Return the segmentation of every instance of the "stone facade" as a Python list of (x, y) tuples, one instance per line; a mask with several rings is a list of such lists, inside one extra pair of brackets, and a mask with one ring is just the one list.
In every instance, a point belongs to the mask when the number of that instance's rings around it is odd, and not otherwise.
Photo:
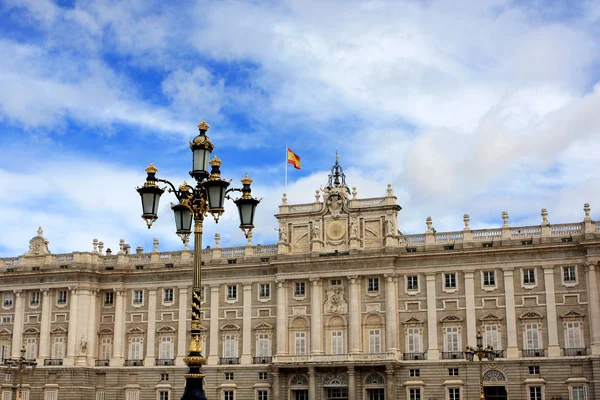
[[(502, 214), (503, 225), (498, 229), (470, 230), (470, 217), (465, 214), (463, 231), (436, 233), (431, 218), (426, 219), (426, 233), (406, 236), (397, 228), (399, 206), (390, 186), (384, 197), (359, 200), (356, 189), (348, 190), (342, 169), (336, 161), (325, 189), (317, 191), (313, 204), (288, 205), (285, 194), (278, 214), (279, 242), (273, 245), (253, 245), (251, 236), (245, 247), (220, 248), (218, 236), (213, 247), (204, 249), (202, 321), (207, 395), (209, 399), (266, 399), (313, 400), (336, 399), (470, 399), (479, 398), (479, 363), (464, 360), (465, 345), (475, 345), (477, 330), (481, 328), (485, 344), (493, 344), (497, 360), (482, 362), (487, 399), (559, 399), (600, 399), (600, 303), (597, 272), (600, 259), (600, 223), (592, 220), (586, 203), (583, 222), (551, 225), (544, 209), (540, 226), (511, 227), (507, 213)], [(23, 373), (24, 399), (170, 400), (181, 397), (184, 383), (186, 344), (189, 334), (192, 251), (159, 252), (157, 239), (151, 252), (138, 248), (134, 254), (124, 240), (114, 255), (95, 239), (92, 251), (53, 255), (41, 228), (22, 257), (0, 259), (0, 347), (2, 358), (17, 357), (22, 346), (38, 361), (38, 369)], [(18, 373), (0, 366), (0, 399), (14, 399), (19, 380)]]

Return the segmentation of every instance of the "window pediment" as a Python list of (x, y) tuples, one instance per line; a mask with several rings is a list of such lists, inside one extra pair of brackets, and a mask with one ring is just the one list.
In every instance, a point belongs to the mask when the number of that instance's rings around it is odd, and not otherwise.
[(240, 327), (238, 325), (234, 324), (225, 324), (221, 329), (221, 331), (239, 331), (240, 329)]
[(273, 330), (273, 326), (263, 321), (262, 321), (253, 329), (258, 330), (267, 331), (271, 331)]
[(23, 332), (23, 334), (39, 334), (39, 330), (37, 328), (29, 327), (30, 328), (26, 328)]
[(575, 319), (580, 320), (584, 318), (586, 316), (585, 315), (579, 312), (572, 309), (562, 315), (561, 316), (562, 319)]
[(522, 314), (521, 314), (519, 318), (522, 320), (539, 320), (543, 319), (543, 315), (535, 311), (529, 311)]
[(8, 330), (10, 329), (4, 328), (0, 330), (0, 336), (4, 336), (8, 335), (12, 336), (12, 331)]
[(163, 326), (156, 331), (159, 333), (171, 333), (176, 332), (176, 329), (174, 327), (170, 326)]
[(457, 323), (461, 323), (463, 321), (460, 317), (453, 315), (449, 315), (439, 320), (443, 324)]
[(503, 319), (491, 313), (488, 313), (488, 314), (484, 316), (479, 319), (482, 322), (499, 322)]
[(114, 333), (112, 329), (110, 328), (103, 328), (97, 333), (100, 335), (112, 335)]
[(138, 327), (133, 327), (126, 332), (129, 334), (144, 334), (145, 332), (142, 328)]
[(52, 330), (51, 329), (51, 333), (54, 334), (65, 334), (69, 331), (63, 327), (59, 326)]
[(414, 317), (412, 317), (410, 318), (404, 322), (404, 324), (409, 325), (422, 325), (423, 323), (423, 321), (418, 319)]

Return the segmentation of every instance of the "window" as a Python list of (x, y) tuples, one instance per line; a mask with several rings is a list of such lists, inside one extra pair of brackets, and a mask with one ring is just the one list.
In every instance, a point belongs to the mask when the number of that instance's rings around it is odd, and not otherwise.
[(368, 278), (368, 282), (367, 280), (368, 286), (368, 293), (378, 293), (379, 291), (379, 278)]
[(55, 337), (53, 341), (52, 358), (57, 359), (64, 359), (65, 357), (65, 337)]
[(228, 358), (234, 358), (238, 357), (238, 334), (225, 334), (223, 342), (223, 357)]
[(268, 400), (268, 391), (266, 390), (258, 390), (257, 393), (257, 400)]
[(258, 380), (268, 380), (268, 373), (266, 372), (259, 372), (258, 375)]
[(114, 292), (105, 292), (104, 297), (104, 305), (107, 306), (112, 306), (114, 303)]
[(422, 343), (421, 332), (420, 328), (413, 328), (407, 328), (407, 345), (408, 353), (422, 353)]
[(342, 282), (341, 283), (341, 279), (334, 279), (330, 280), (330, 285), (333, 286), (341, 286)]
[(10, 358), (10, 344), (6, 343), (2, 343), (1, 345), (0, 343), (0, 361)]
[(169, 392), (167, 391), (159, 391), (159, 400), (169, 400)]
[(140, 336), (134, 336), (130, 338), (129, 349), (129, 359), (132, 360), (142, 360), (143, 358), (143, 338)]
[(297, 297), (301, 297), (305, 296), (305, 283), (303, 282), (297, 282), (295, 283), (295, 287), (294, 296)]
[(227, 390), (223, 391), (223, 400), (234, 400), (234, 391), (230, 390)]
[(575, 283), (577, 282), (577, 278), (576, 271), (574, 266), (566, 266), (568, 267), (563, 267), (563, 281), (566, 283)]
[(224, 375), (224, 379), (227, 380), (234, 380), (234, 373), (232, 372), (225, 372)]
[(538, 323), (526, 323), (525, 326), (525, 349), (541, 349), (540, 340), (539, 327)]
[(407, 291), (417, 291), (418, 289), (418, 276), (407, 276)]
[(534, 285), (535, 283), (535, 269), (524, 269), (523, 272), (523, 284), (526, 285)]
[(270, 284), (266, 283), (267, 284), (260, 284), (259, 287), (259, 298), (263, 299), (267, 299), (270, 298)]
[(0, 322), (3, 323), (11, 323), (11, 316), (2, 316)]
[(343, 332), (341, 331), (332, 331), (331, 334), (331, 354), (336, 355), (343, 354), (344, 349), (343, 348)]
[(409, 400), (421, 400), (421, 389), (419, 388), (410, 388), (409, 391)]
[(534, 375), (539, 375), (540, 373), (540, 367), (538, 366), (528, 366), (529, 374)]
[(163, 381), (168, 381), (169, 379), (169, 374), (167, 373), (161, 373), (160, 376), (160, 380)]
[(570, 321), (565, 324), (566, 333), (565, 337), (566, 343), (566, 348), (582, 348), (584, 347), (582, 339), (582, 334), (581, 323), (577, 321)]
[(163, 289), (163, 302), (166, 303), (172, 303), (174, 299), (174, 289), (172, 288), (167, 288)]
[(112, 352), (112, 338), (108, 337), (103, 337), (100, 342), (100, 350), (99, 355), (101, 360), (108, 360), (111, 358)]
[(409, 377), (420, 377), (420, 369), (409, 369)]
[(451, 376), (458, 376), (459, 374), (459, 369), (457, 368), (449, 368), (448, 371), (448, 375)]
[(31, 292), (30, 295), (30, 306), (34, 307), (39, 306), (40, 302), (40, 292)]
[(66, 304), (67, 302), (67, 291), (65, 290), (60, 290), (58, 291), (57, 300), (57, 304), (62, 305)]
[(136, 265), (135, 268), (137, 270), (142, 270), (144, 269), (144, 265)]
[(12, 293), (5, 293), (4, 296), (3, 307), (6, 308), (12, 308), (13, 304), (14, 294)]
[(381, 353), (381, 331), (378, 329), (370, 329), (369, 332), (369, 353)]
[(448, 388), (448, 400), (460, 400), (460, 388)]
[(227, 300), (237, 300), (237, 285), (228, 285), (227, 288)]
[(256, 345), (257, 353), (257, 357), (270, 357), (271, 355), (271, 350), (270, 335), (267, 333), (259, 333), (257, 336), (257, 347)]
[(170, 360), (174, 358), (173, 353), (173, 336), (167, 335), (165, 336), (161, 336), (160, 338), (159, 349), (159, 359), (161, 359)]
[(542, 400), (542, 387), (540, 386), (530, 386), (529, 389), (529, 395), (528, 400)]
[(295, 335), (295, 355), (305, 355), (306, 353), (306, 333), (304, 332), (296, 332)]
[(134, 290), (133, 295), (133, 304), (138, 305), (139, 305), (143, 304), (143, 290)]
[(587, 386), (572, 386), (568, 389), (570, 389), (570, 393), (569, 400), (587, 400), (588, 396), (587, 395)]
[(456, 352), (461, 351), (460, 341), (459, 334), (459, 327), (457, 326), (445, 327), (445, 352)]
[(499, 338), (499, 327), (496, 325), (483, 325), (484, 346), (492, 345), (494, 350), (501, 350)]
[(446, 273), (448, 274), (444, 274), (444, 288), (447, 289), (457, 289), (456, 273)]
[(35, 337), (29, 337), (25, 339), (26, 354), (26, 358), (28, 359), (32, 359), (37, 357), (37, 338)]
[(495, 277), (495, 272), (493, 271), (483, 271), (483, 285), (487, 287), (492, 287), (496, 286)]

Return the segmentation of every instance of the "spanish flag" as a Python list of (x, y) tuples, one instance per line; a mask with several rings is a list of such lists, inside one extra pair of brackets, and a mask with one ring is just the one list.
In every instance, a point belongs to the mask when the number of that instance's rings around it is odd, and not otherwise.
[(287, 162), (290, 164), (294, 165), (294, 168), (300, 170), (300, 157), (293, 152), (290, 148), (287, 148)]

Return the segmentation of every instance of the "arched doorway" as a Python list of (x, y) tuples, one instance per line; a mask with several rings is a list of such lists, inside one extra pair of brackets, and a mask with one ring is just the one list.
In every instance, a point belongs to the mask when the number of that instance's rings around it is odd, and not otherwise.
[(303, 374), (297, 374), (292, 377), (289, 382), (290, 392), (290, 400), (308, 400), (308, 391), (309, 381), (307, 376)]
[(333, 373), (328, 375), (324, 379), (323, 385), (324, 395), (324, 400), (348, 400), (348, 379), (346, 374), (342, 373)]
[(367, 375), (364, 382), (365, 384), (365, 400), (385, 400), (385, 385), (386, 381), (383, 375), (376, 372), (374, 372)]
[(507, 400), (508, 398), (506, 387), (504, 385), (506, 381), (506, 377), (501, 371), (495, 370), (490, 370), (485, 373), (483, 377), (484, 390), (485, 400)]

